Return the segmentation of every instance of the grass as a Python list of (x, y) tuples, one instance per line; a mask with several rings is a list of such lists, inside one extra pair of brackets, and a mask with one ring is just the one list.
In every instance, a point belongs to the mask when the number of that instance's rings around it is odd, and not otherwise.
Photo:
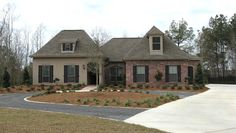
[(123, 133), (127, 132), (132, 133), (161, 133), (163, 132), (155, 129), (146, 128), (141, 126), (129, 124), (122, 122), (109, 120), (86, 116), (72, 115), (57, 113), (44, 112), (31, 110), (9, 109), (4, 108), (0, 108), (0, 125), (1, 133), (17, 132), (18, 133), (70, 133), (74, 132), (79, 133)]

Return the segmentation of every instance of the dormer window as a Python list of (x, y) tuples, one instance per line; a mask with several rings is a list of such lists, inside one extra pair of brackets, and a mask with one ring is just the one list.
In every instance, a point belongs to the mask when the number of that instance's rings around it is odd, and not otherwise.
[(74, 52), (75, 44), (73, 43), (62, 43), (62, 52), (65, 53), (69, 53), (67, 52), (71, 53), (69, 52)]
[(151, 35), (153, 36), (149, 36), (149, 41), (150, 55), (162, 55), (163, 53), (163, 36), (161, 35)]
[(153, 50), (160, 50), (160, 37), (152, 37), (152, 46)]

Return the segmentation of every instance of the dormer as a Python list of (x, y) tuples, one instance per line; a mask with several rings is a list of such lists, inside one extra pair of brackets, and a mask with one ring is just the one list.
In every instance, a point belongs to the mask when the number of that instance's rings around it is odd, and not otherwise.
[(75, 49), (78, 44), (78, 39), (74, 40), (76, 39), (64, 39), (60, 41), (61, 48), (61, 52), (64, 53), (74, 53)]
[(149, 41), (149, 45), (150, 55), (163, 55), (163, 39), (164, 33), (163, 33), (158, 29), (154, 26), (149, 31), (147, 34)]

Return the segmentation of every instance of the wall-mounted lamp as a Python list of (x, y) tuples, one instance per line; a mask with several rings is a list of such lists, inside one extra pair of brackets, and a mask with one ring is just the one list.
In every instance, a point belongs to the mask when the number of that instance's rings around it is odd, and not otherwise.
[(85, 70), (85, 65), (83, 65), (83, 69)]

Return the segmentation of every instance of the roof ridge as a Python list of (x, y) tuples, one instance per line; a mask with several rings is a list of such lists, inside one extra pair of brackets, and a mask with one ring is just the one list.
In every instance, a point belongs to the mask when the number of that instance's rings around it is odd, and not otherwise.
[(111, 38), (114, 39), (140, 39), (144, 37), (113, 37), (115, 38)]

